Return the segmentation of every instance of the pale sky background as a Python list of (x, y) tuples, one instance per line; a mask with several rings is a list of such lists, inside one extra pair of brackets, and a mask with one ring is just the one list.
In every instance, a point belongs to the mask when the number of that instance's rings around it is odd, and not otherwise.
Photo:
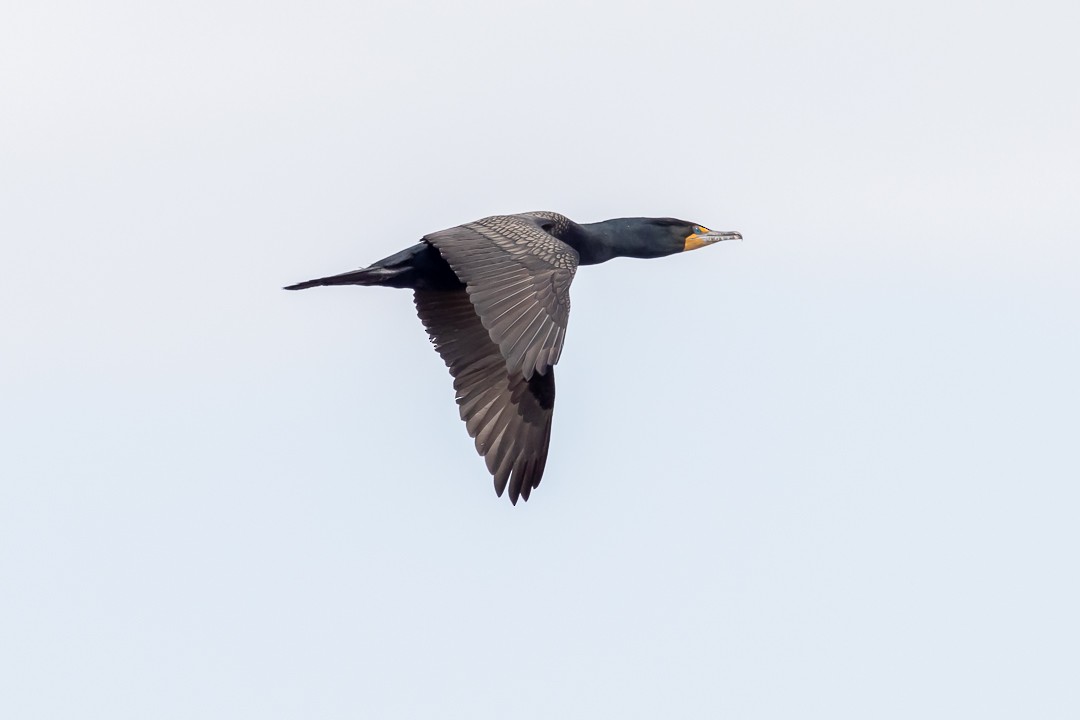
[[(1076, 3), (371, 2), (13, 2), (0, 13), (0, 718), (78, 718), (1040, 718), (1080, 718), (1080, 319), (1080, 51)], [(527, 505), (500, 500), (458, 417), (449, 377), (402, 291), (335, 287), (287, 294), (282, 285), (367, 264), (438, 230), (489, 214), (552, 209), (584, 222), (629, 215), (671, 215), (744, 234), (747, 240), (656, 261), (619, 260), (578, 273), (546, 479)]]

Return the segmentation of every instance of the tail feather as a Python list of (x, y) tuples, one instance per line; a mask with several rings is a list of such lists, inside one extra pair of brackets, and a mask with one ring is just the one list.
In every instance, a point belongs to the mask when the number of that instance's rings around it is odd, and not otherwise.
[(319, 286), (350, 285), (379, 285), (398, 275), (400, 271), (381, 267), (371, 267), (302, 282), (285, 287), (286, 290), (299, 290)]

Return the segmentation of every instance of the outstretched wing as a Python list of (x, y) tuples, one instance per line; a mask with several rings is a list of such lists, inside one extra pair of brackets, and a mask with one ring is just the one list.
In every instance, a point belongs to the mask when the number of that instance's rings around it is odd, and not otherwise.
[(498, 346), (492, 340), (465, 290), (451, 291), (416, 290), (414, 294), (417, 311), (434, 345), (448, 367), (453, 378), (460, 415), (494, 479), (496, 492), (500, 497), (508, 485), (510, 501), (515, 504), (519, 496), (527, 501), (531, 492), (540, 482), (546, 463), (555, 393), (554, 374), (550, 368), (527, 379), (520, 372), (509, 370)]
[(567, 326), (570, 308), (569, 289), (578, 265), (578, 253), (571, 247), (544, 230), (552, 221), (541, 215), (513, 215), (492, 217), (428, 235), (423, 239), (436, 248), (467, 287), (468, 295), (491, 339), (498, 347), (509, 372), (531, 379), (534, 373), (545, 374), (559, 359)]

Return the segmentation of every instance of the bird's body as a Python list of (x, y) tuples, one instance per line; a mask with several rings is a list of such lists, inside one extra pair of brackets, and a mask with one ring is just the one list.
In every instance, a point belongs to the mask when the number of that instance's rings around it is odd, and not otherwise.
[(287, 290), (326, 285), (374, 285), (412, 289), (417, 311), (432, 341), (453, 375), (460, 414), (494, 478), (497, 495), (508, 488), (511, 501), (526, 499), (541, 480), (546, 461), (555, 393), (553, 366), (559, 361), (570, 310), (569, 287), (579, 265), (598, 264), (614, 257), (659, 257), (742, 236), (737, 233), (715, 233), (695, 224), (668, 218), (625, 218), (581, 225), (559, 214), (545, 211), (492, 217), (424, 236), (423, 241), (360, 270), (292, 285)]

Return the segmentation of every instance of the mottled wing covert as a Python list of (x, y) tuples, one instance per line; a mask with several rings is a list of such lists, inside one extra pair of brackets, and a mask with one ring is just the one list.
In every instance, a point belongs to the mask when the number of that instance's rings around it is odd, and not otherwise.
[(578, 254), (572, 247), (545, 231), (544, 226), (553, 227), (565, 219), (553, 214), (539, 213), (492, 217), (428, 235), (423, 239), (436, 248), (467, 287), (468, 295), (491, 339), (499, 348), (509, 370), (530, 379), (535, 372), (543, 374), (558, 361), (566, 331), (570, 307), (569, 288), (577, 268)]

